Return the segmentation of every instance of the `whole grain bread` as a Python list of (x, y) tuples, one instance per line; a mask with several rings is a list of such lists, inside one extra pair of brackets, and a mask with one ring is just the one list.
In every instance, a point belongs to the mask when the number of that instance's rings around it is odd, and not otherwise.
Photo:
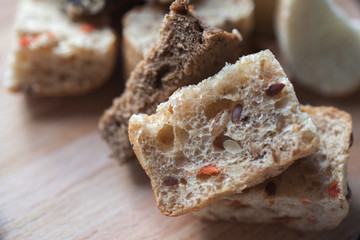
[(266, 50), (259, 53), (243, 57), (233, 65), (227, 65), (216, 75), (196, 85), (184, 87), (173, 94), (168, 101), (159, 105), (155, 114), (150, 116), (145, 114), (132, 115), (129, 122), (129, 137), (139, 162), (150, 178), (156, 201), (161, 213), (170, 216), (175, 216), (200, 209), (217, 197), (233, 194), (260, 183), (268, 178), (280, 174), (297, 159), (311, 154), (317, 151), (319, 141), (315, 127), (307, 113), (301, 112), (293, 87), (285, 75), (280, 65), (270, 51)]
[(16, 43), (10, 59), (10, 65), (4, 83), (7, 88), (12, 91), (21, 91), (25, 93), (41, 96), (58, 96), (73, 95), (88, 92), (102, 85), (111, 75), (115, 61), (117, 37), (108, 25), (105, 17), (97, 18), (90, 22), (86, 21), (73, 22), (64, 14), (59, 10), (58, 1), (46, 0), (21, 0), (15, 25)]
[(345, 96), (352, 93), (360, 88), (360, 69), (357, 64), (360, 60), (360, 23), (359, 19), (353, 20), (332, 1), (326, 0), (311, 1), (293, 0), (279, 0), (279, 7), (276, 22), (277, 38), (281, 52), (297, 82), (321, 94), (331, 96)]
[(217, 199), (208, 206), (195, 214), (205, 219), (214, 220), (235, 220), (250, 223), (260, 223), (279, 222), (293, 228), (301, 230), (321, 230), (335, 228), (348, 213), (350, 193), (347, 184), (346, 168), (349, 157), (349, 148), (351, 144), (352, 121), (350, 115), (332, 107), (320, 107), (302, 106), (301, 110), (308, 113), (316, 126), (320, 139), (320, 151), (296, 162), (280, 175), (252, 188), (247, 189), (243, 193)]
[[(152, 3), (143, 6), (139, 6), (134, 8), (125, 14), (122, 21), (123, 25), (123, 52), (124, 58), (123, 65), (125, 78), (129, 76), (131, 72), (143, 58), (145, 54), (160, 37), (159, 32), (161, 28), (162, 20), (168, 9), (168, 4), (156, 4)], [(192, 1), (195, 14), (204, 22), (210, 25), (229, 32), (236, 28), (246, 40), (252, 31), (253, 23), (253, 13), (254, 5), (252, 0), (225, 0), (221, 1), (213, 0), (199, 0), (197, 1)]]
[(125, 92), (118, 98), (114, 100), (113, 106), (104, 113), (99, 125), (104, 138), (110, 146), (112, 152), (112, 156), (122, 162), (135, 158), (128, 139), (128, 121), (131, 115), (137, 113), (153, 113), (159, 103), (166, 101), (171, 94), (180, 87), (191, 84), (197, 83), (207, 77), (211, 76), (221, 69), (225, 64), (225, 62), (235, 62), (240, 55), (241, 50), (240, 37), (236, 34), (228, 33), (206, 25), (197, 19), (188, 8), (187, 2), (179, 1), (175, 1), (172, 5), (172, 10), (164, 19), (160, 40), (156, 43), (146, 55), (144, 60), (140, 62), (132, 73), (126, 85)]

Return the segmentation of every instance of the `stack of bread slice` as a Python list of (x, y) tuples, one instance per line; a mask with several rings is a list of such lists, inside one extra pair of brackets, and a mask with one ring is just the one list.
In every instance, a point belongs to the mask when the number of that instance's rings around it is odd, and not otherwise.
[[(168, 100), (158, 105), (155, 113), (148, 115), (152, 110), (132, 115), (129, 121), (128, 131), (131, 144), (141, 165), (151, 180), (156, 202), (161, 212), (169, 217), (197, 211), (197, 215), (205, 219), (218, 220), (234, 220), (253, 223), (280, 222), (290, 227), (302, 230), (322, 230), (336, 227), (348, 212), (350, 194), (346, 178), (346, 169), (352, 138), (351, 132), (352, 128), (351, 117), (346, 113), (331, 107), (322, 107), (300, 106), (292, 85), (272, 53), (268, 50), (240, 58), (235, 64), (227, 64), (221, 71), (197, 84), (180, 88), (170, 96)], [(172, 5), (172, 9), (181, 9), (180, 13), (173, 10), (170, 15), (187, 15), (183, 1), (175, 1)]]
[(127, 135), (128, 129), (128, 121), (132, 114), (144, 112), (150, 114), (156, 111), (156, 106), (162, 102), (167, 100), (170, 95), (180, 87), (197, 83), (204, 79), (213, 75), (220, 70), (224, 66), (226, 62), (235, 62), (241, 54), (241, 36), (237, 33), (229, 33), (207, 25), (197, 18), (187, 4), (182, 5), (182, 7), (173, 7), (173, 10), (164, 19), (162, 28), (160, 32), (160, 38), (147, 53), (142, 61), (140, 61), (128, 79), (124, 93), (118, 98), (114, 100), (112, 107), (105, 112), (100, 122), (100, 127), (103, 137), (109, 145), (112, 152), (112, 156), (121, 162), (134, 159), (134, 155)]
[[(322, 230), (336, 227), (347, 214), (349, 207), (349, 192), (346, 179), (346, 169), (351, 141), (351, 118), (349, 114), (330, 107), (321, 107), (299, 106), (291, 85), (287, 80), (279, 65), (269, 51), (241, 58), (236, 64), (227, 66), (216, 75), (196, 85), (183, 88), (174, 93), (168, 101), (159, 105), (156, 114), (149, 116), (145, 114), (133, 115), (129, 123), (129, 137), (139, 161), (150, 178), (158, 207), (165, 215), (174, 216), (198, 210), (211, 203), (197, 214), (205, 219), (218, 220), (235, 220), (252, 223), (279, 222), (296, 229), (305, 230)], [(318, 146), (318, 135), (321, 141)]]
[(157, 203), (164, 214), (174, 216), (197, 209), (209, 203), (212, 199), (225, 195), (233, 194), (260, 183), (270, 177), (276, 176), (282, 172), (297, 159), (315, 153), (318, 149), (318, 138), (315, 127), (308, 114), (301, 111), (292, 86), (270, 51), (265, 51), (244, 57), (232, 65), (227, 65), (216, 75), (203, 81), (197, 85), (185, 87), (174, 93), (167, 102), (159, 105), (156, 114), (150, 116), (143, 114), (131, 116), (129, 123), (129, 137), (139, 161), (151, 179)]
[[(129, 76), (124, 92), (103, 115), (99, 125), (103, 137), (111, 148), (112, 156), (122, 162), (135, 158), (134, 152), (144, 170), (150, 178), (156, 202), (161, 212), (168, 216), (177, 216), (191, 212), (206, 220), (234, 220), (251, 223), (278, 222), (299, 230), (322, 230), (336, 227), (347, 214), (351, 193), (347, 183), (346, 168), (352, 141), (352, 121), (350, 115), (332, 107), (300, 106), (293, 87), (273, 54), (268, 50), (241, 57), (244, 39), (248, 39), (253, 25), (254, 2), (250, 0), (197, 0), (192, 7), (187, 0), (174, 0), (167, 15), (169, 0), (156, 0), (129, 11), (123, 19), (124, 73)], [(134, 4), (139, 1), (93, 0), (21, 0), (15, 27), (16, 39), (5, 84), (8, 89), (38, 96), (64, 96), (86, 93), (102, 85), (112, 73), (117, 50), (117, 36), (110, 27), (108, 15), (102, 13), (113, 4), (115, 9)], [(284, 0), (256, 0), (260, 14), (268, 5), (273, 9), (278, 1), (280, 5), (277, 21), (277, 31), (282, 51), (301, 82), (325, 94), (343, 96), (359, 86), (359, 70), (354, 64), (346, 64), (358, 58), (359, 29), (325, 0), (313, 1)], [(258, 14), (260, 30), (265, 36), (272, 15)], [(339, 41), (352, 46), (348, 52), (326, 51), (337, 45)], [(318, 34), (308, 34), (312, 21), (323, 25)], [(336, 36), (340, 34), (341, 38), (332, 38), (324, 44), (319, 36)], [(342, 64), (350, 67), (339, 73), (334, 67)], [(306, 19), (302, 16), (309, 11), (316, 12)], [(308, 57), (315, 53), (310, 62)], [(340, 31), (333, 31), (334, 25)], [(339, 59), (334, 66), (334, 58)], [(339, 81), (345, 75), (345, 81)]]

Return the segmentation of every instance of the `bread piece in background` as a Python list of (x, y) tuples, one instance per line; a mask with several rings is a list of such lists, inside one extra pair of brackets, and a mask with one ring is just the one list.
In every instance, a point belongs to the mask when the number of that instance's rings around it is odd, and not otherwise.
[(158, 4), (148, 4), (144, 6), (138, 6), (127, 12), (124, 16), (122, 21), (123, 25), (122, 34), (123, 35), (122, 44), (124, 80), (126, 80), (139, 62), (143, 59), (145, 54), (152, 46), (155, 43), (159, 40), (162, 22), (166, 13), (168, 13), (169, 9), (168, 5)]
[[(123, 36), (124, 76), (127, 78), (140, 60), (142, 60), (145, 54), (150, 48), (160, 37), (159, 32), (161, 28), (163, 16), (168, 12), (168, 4), (148, 4), (140, 7), (136, 7), (128, 12), (123, 19)], [(221, 1), (213, 0), (199, 0), (190, 2), (193, 4), (196, 15), (207, 24), (232, 33), (232, 29), (237, 29), (246, 41), (252, 31), (253, 23), (253, 13), (254, 5), (252, 0), (225, 0)]]
[(103, 14), (109, 14), (115, 12), (124, 12), (132, 6), (143, 3), (143, 0), (55, 0), (60, 2), (60, 6), (63, 11), (71, 18), (79, 18), (86, 17)]
[(360, 88), (360, 69), (358, 65), (360, 61), (360, 20), (348, 18), (347, 14), (330, 0), (280, 0), (277, 18), (277, 36), (280, 49), (289, 67), (294, 76), (294, 80), (318, 93), (329, 96), (344, 96), (352, 93)]
[(106, 0), (60, 0), (61, 8), (65, 11), (68, 16), (73, 18), (81, 16), (93, 15), (97, 15), (98, 14), (102, 11), (104, 10), (106, 4)]
[(214, 0), (198, 0), (193, 2), (193, 4), (196, 15), (206, 23), (210, 25), (229, 32), (236, 28), (242, 35), (244, 40), (247, 40), (253, 29), (254, 19), (254, 4), (252, 0), (224, 0), (220, 1)]
[(195, 214), (203, 219), (214, 220), (234, 220), (249, 223), (269, 223), (278, 222), (295, 229), (302, 230), (323, 230), (337, 227), (341, 221), (348, 214), (351, 193), (347, 185), (347, 177), (346, 170), (351, 142), (352, 122), (350, 115), (332, 107), (320, 107), (302, 106), (301, 110), (309, 113), (317, 129), (320, 139), (320, 151), (308, 157), (298, 160), (284, 172), (280, 175), (252, 188), (248, 188), (242, 193), (216, 199), (212, 204)]
[(315, 127), (308, 114), (300, 111), (298, 102), (293, 87), (270, 51), (266, 50), (259, 53), (243, 57), (234, 64), (225, 66), (218, 74), (195, 85), (184, 87), (173, 94), (168, 101), (159, 105), (154, 115), (138, 114), (131, 117), (129, 123), (129, 137), (139, 162), (150, 178), (156, 202), (161, 212), (169, 216), (175, 216), (200, 209), (217, 197), (236, 193), (262, 182), (268, 178), (279, 175), (297, 159), (316, 153), (319, 141)]
[[(160, 3), (165, 4), (169, 4), (174, 0), (147, 0), (147, 2), (152, 3)], [(195, 0), (191, 1), (193, 2), (197, 1)]]
[(127, 82), (125, 91), (122, 96), (114, 100), (113, 106), (105, 112), (99, 124), (103, 137), (107, 142), (111, 149), (113, 157), (121, 162), (134, 159), (135, 157), (128, 139), (128, 121), (132, 114), (141, 113), (146, 113), (150, 114), (154, 112), (158, 104), (167, 100), (170, 95), (180, 87), (196, 83), (216, 73), (228, 62), (233, 63), (238, 59), (241, 53), (241, 37), (237, 34), (228, 33), (205, 24), (196, 17), (185, 2), (178, 0), (173, 3), (173, 9), (164, 19), (162, 28), (160, 32), (160, 38), (147, 53), (144, 59), (138, 64)]
[(25, 93), (40, 96), (63, 96), (80, 94), (88, 92), (98, 87), (108, 80), (113, 70), (116, 52), (116, 43), (117, 39), (115, 34), (107, 24), (106, 18), (95, 19), (90, 22), (73, 22), (67, 18), (67, 16), (60, 11), (57, 1), (47, 0), (22, 0), (19, 7), (15, 25), (15, 46), (10, 59), (10, 65), (4, 83), (7, 88), (12, 91), (21, 91)]

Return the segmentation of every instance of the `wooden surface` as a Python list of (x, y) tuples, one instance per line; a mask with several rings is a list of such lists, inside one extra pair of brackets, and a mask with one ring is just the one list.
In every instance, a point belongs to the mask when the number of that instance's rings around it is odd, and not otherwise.
[[(301, 102), (317, 105), (333, 105), (351, 113), (353, 117), (355, 142), (351, 152), (351, 157), (348, 168), (350, 185), (353, 191), (350, 213), (337, 229), (331, 231), (303, 233), (287, 229), (279, 225), (254, 225), (220, 222), (215, 223), (203, 222), (191, 215), (174, 218), (165, 217), (157, 210), (147, 176), (135, 161), (121, 166), (109, 159), (107, 147), (100, 137), (97, 127), (97, 122), (104, 109), (110, 106), (113, 97), (117, 96), (121, 90), (120, 84), (113, 80), (100, 90), (85, 96), (62, 99), (34, 99), (8, 93), (1, 86), (0, 93), (0, 240), (9, 239), (188, 239), (302, 239), (357, 239), (360, 229), (360, 90), (353, 96), (342, 99), (326, 99), (296, 86), (296, 90)], [(11, 39), (11, 25), (14, 14), (16, 0), (0, 0), (0, 58), (1, 82)]]

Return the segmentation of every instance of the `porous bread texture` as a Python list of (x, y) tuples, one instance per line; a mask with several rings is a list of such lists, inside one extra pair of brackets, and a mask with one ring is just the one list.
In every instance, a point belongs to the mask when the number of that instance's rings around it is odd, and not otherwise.
[(338, 7), (330, 0), (305, 1), (301, 0), (279, 0), (279, 6), (276, 18), (276, 31), (280, 49), (296, 81), (301, 84), (321, 94), (331, 96), (347, 96), (360, 88), (360, 69), (357, 64), (360, 60), (360, 23), (359, 19), (350, 19), (348, 15)]
[[(113, 106), (104, 113), (99, 125), (103, 137), (109, 145), (112, 152), (112, 156), (120, 162), (135, 159), (128, 137), (128, 120), (132, 114), (141, 113), (153, 113), (159, 103), (166, 101), (171, 94), (180, 87), (197, 83), (206, 78), (213, 75), (220, 70), (225, 64), (225, 62), (234, 62), (239, 58), (241, 51), (240, 39), (238, 35), (225, 32), (206, 25), (193, 16), (192, 12), (187, 11), (179, 13), (172, 11), (164, 19), (163, 27), (160, 33), (160, 39), (150, 50), (132, 73), (126, 85), (123, 95), (113, 101)], [(174, 4), (178, 4), (177, 0)]]
[(301, 110), (309, 113), (317, 129), (320, 139), (320, 149), (317, 153), (297, 161), (280, 175), (252, 188), (247, 189), (242, 193), (217, 199), (196, 214), (204, 219), (215, 220), (235, 220), (250, 223), (261, 223), (278, 222), (295, 229), (302, 230), (322, 230), (335, 228), (347, 214), (349, 209), (349, 198), (348, 194), (346, 169), (349, 156), (349, 147), (351, 143), (352, 121), (350, 115), (332, 107), (321, 107), (301, 106)]
[[(243, 57), (233, 65), (227, 65), (216, 75), (196, 85), (182, 88), (174, 93), (168, 101), (159, 105), (156, 114), (149, 116), (145, 114), (133, 115), (129, 122), (129, 137), (138, 160), (150, 178), (156, 201), (161, 212), (169, 216), (175, 216), (200, 209), (217, 197), (233, 194), (260, 183), (270, 177), (278, 175), (297, 159), (316, 152), (318, 148), (318, 138), (315, 127), (308, 115), (299, 110), (299, 104), (291, 84), (286, 77), (281, 67), (270, 51), (266, 50), (249, 56)], [(283, 88), (272, 94), (268, 90), (282, 84)]]
[[(165, 4), (149, 4), (136, 7), (129, 11), (125, 14), (122, 21), (123, 25), (123, 53), (124, 59), (123, 63), (124, 75), (127, 78), (140, 60), (142, 60), (145, 54), (160, 37), (159, 33), (164, 15), (168, 12), (168, 6)], [(236, 28), (246, 40), (250, 34), (253, 26), (253, 13), (254, 5), (252, 0), (225, 0), (221, 1), (213, 0), (200, 0), (192, 2), (196, 15), (207, 24), (229, 32)]]
[(12, 91), (21, 91), (25, 93), (41, 96), (60, 96), (80, 94), (88, 92), (102, 85), (111, 75), (115, 61), (116, 51), (116, 36), (112, 30), (106, 24), (106, 18), (99, 18), (91, 22), (72, 22), (59, 10), (58, 1), (44, 0), (22, 0), (19, 7), (15, 25), (16, 43), (9, 62), (10, 64), (4, 83), (7, 88)]

